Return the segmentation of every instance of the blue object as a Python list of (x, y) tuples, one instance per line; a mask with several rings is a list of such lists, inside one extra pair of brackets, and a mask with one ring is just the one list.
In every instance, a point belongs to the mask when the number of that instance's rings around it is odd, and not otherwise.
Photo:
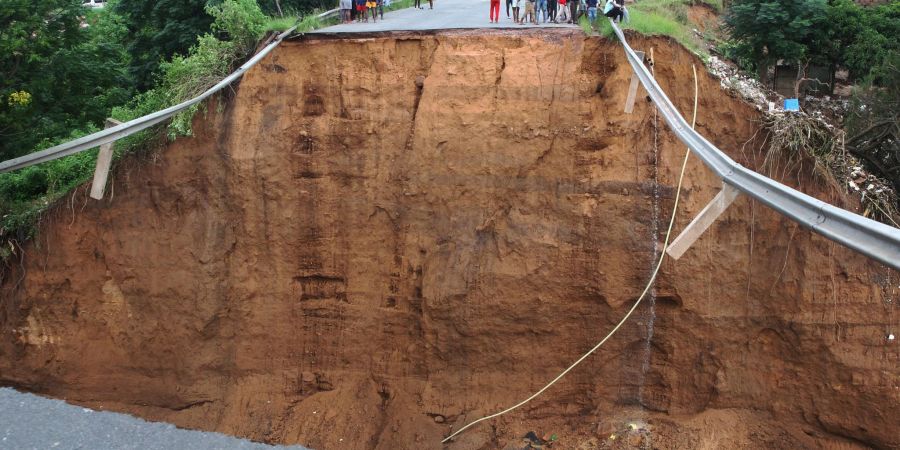
[(784, 110), (787, 111), (800, 111), (799, 103), (799, 99), (785, 99), (784, 106)]

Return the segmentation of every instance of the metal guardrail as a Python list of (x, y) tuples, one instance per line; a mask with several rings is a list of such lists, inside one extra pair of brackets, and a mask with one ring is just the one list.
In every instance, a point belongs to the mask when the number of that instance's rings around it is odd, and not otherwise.
[(628, 60), (634, 71), (674, 133), (714, 172), (726, 183), (759, 201), (801, 225), (825, 237), (879, 261), (900, 271), (900, 230), (834, 206), (784, 185), (740, 165), (726, 155), (693, 129), (679, 113), (632, 48), (628, 44), (621, 29), (611, 21), (613, 29), (623, 45)]
[[(274, 40), (236, 70), (218, 83), (198, 96), (179, 104), (92, 134), (40, 151), (0, 163), (0, 173), (8, 172), (63, 157), (90, 149), (122, 138), (143, 130), (166, 120), (209, 97), (229, 85), (271, 52), (286, 37), (296, 30), (297, 24), (281, 33)], [(339, 9), (333, 9), (318, 15), (319, 19), (326, 19), (337, 15)]]

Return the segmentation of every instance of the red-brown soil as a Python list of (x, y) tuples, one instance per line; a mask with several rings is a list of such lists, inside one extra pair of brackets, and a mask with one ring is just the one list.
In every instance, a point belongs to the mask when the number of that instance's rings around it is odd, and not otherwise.
[[(196, 119), (196, 137), (175, 141), (150, 161), (129, 160), (117, 169), (108, 200), (93, 202), (80, 190), (46, 218), (22, 265), (4, 279), (0, 309), (0, 383), (73, 402), (268, 442), (299, 443), (318, 449), (441, 449), (440, 439), (472, 419), (513, 404), (543, 385), (610, 330), (639, 294), (650, 274), (655, 243), (666, 228), (684, 148), (666, 129), (642, 96), (631, 116), (622, 112), (631, 72), (617, 43), (570, 30), (385, 36), (355, 39), (309, 38), (284, 44), (245, 77), (227, 101)], [(472, 428), (448, 449), (516, 448), (527, 431), (559, 436), (555, 448), (851, 448), (900, 446), (900, 346), (886, 335), (900, 331), (897, 289), (899, 275), (802, 228), (742, 196), (680, 260), (666, 262), (656, 288), (653, 334), (648, 344), (649, 300), (605, 347), (538, 399), (512, 414)], [(655, 53), (657, 78), (686, 116), (692, 105), (691, 63), (701, 68), (698, 130), (741, 162), (754, 167), (756, 111), (723, 92), (692, 55), (671, 41), (633, 37), (634, 47)], [(719, 191), (719, 181), (694, 157), (688, 166), (676, 233)], [(803, 178), (802, 189), (835, 202), (834, 194)], [(655, 185), (654, 147), (658, 150), (658, 181)]]
[(704, 3), (689, 6), (687, 12), (689, 22), (695, 26), (701, 32), (711, 28), (714, 29), (718, 28), (720, 19), (718, 14), (712, 6)]

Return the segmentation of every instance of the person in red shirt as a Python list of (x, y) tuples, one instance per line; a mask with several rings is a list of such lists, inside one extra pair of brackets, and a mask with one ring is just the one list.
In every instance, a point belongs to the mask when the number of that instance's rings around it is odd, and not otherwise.
[(490, 0), (490, 10), (489, 15), (491, 23), (497, 23), (499, 19), (500, 4), (500, 0)]
[(357, 22), (361, 22), (363, 21), (368, 22), (367, 12), (366, 7), (366, 0), (355, 0), (356, 4), (357, 14)]
[(569, 18), (567, 3), (567, 0), (558, 0), (558, 13), (556, 23), (561, 23), (559, 22), (566, 23), (571, 22)]

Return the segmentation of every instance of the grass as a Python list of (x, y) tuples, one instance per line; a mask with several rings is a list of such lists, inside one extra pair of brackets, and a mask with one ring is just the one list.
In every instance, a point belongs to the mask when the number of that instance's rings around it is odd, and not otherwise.
[(297, 24), (296, 32), (305, 32), (321, 28), (336, 23), (336, 19), (321, 19), (317, 16), (323, 12), (316, 10), (305, 15), (295, 14), (290, 14), (283, 17), (269, 17), (266, 21), (264, 27), (264, 31), (268, 32), (272, 31), (277, 32), (282, 32), (287, 30)]
[[(579, 26), (581, 27), (585, 34), (589, 35), (593, 35), (593, 29), (587, 17), (583, 15), (579, 20)], [(601, 21), (601, 23), (606, 23), (606, 26), (610, 28), (610, 33), (612, 33), (612, 29), (606, 21)]]
[(293, 16), (286, 16), (282, 17), (269, 17), (266, 21), (264, 27), (264, 31), (273, 31), (282, 32), (288, 29), (293, 26), (297, 22), (297, 18)]
[[(705, 59), (708, 55), (703, 44), (703, 40), (693, 32), (695, 25), (690, 23), (687, 15), (692, 0), (644, 0), (628, 5), (630, 21), (621, 25), (622, 29), (631, 29), (645, 35), (658, 35), (669, 36), (675, 39), (684, 46)], [(615, 37), (612, 28), (608, 21), (598, 19), (599, 25), (599, 33), (610, 38)], [(721, 1), (704, 1), (715, 8), (721, 8)]]
[[(296, 32), (306, 32), (333, 25), (338, 22), (337, 17), (322, 19), (317, 16), (325, 11), (315, 10), (304, 15), (304, 14), (291, 13), (282, 17), (269, 17), (266, 22), (264, 28), (266, 32), (272, 31), (277, 32), (282, 32), (287, 30), (297, 24)], [(298, 17), (300, 19), (298, 24)]]
[(397, 1), (393, 1), (386, 9), (385, 7), (385, 12), (408, 8), (413, 6), (413, 0), (401, 0)]

